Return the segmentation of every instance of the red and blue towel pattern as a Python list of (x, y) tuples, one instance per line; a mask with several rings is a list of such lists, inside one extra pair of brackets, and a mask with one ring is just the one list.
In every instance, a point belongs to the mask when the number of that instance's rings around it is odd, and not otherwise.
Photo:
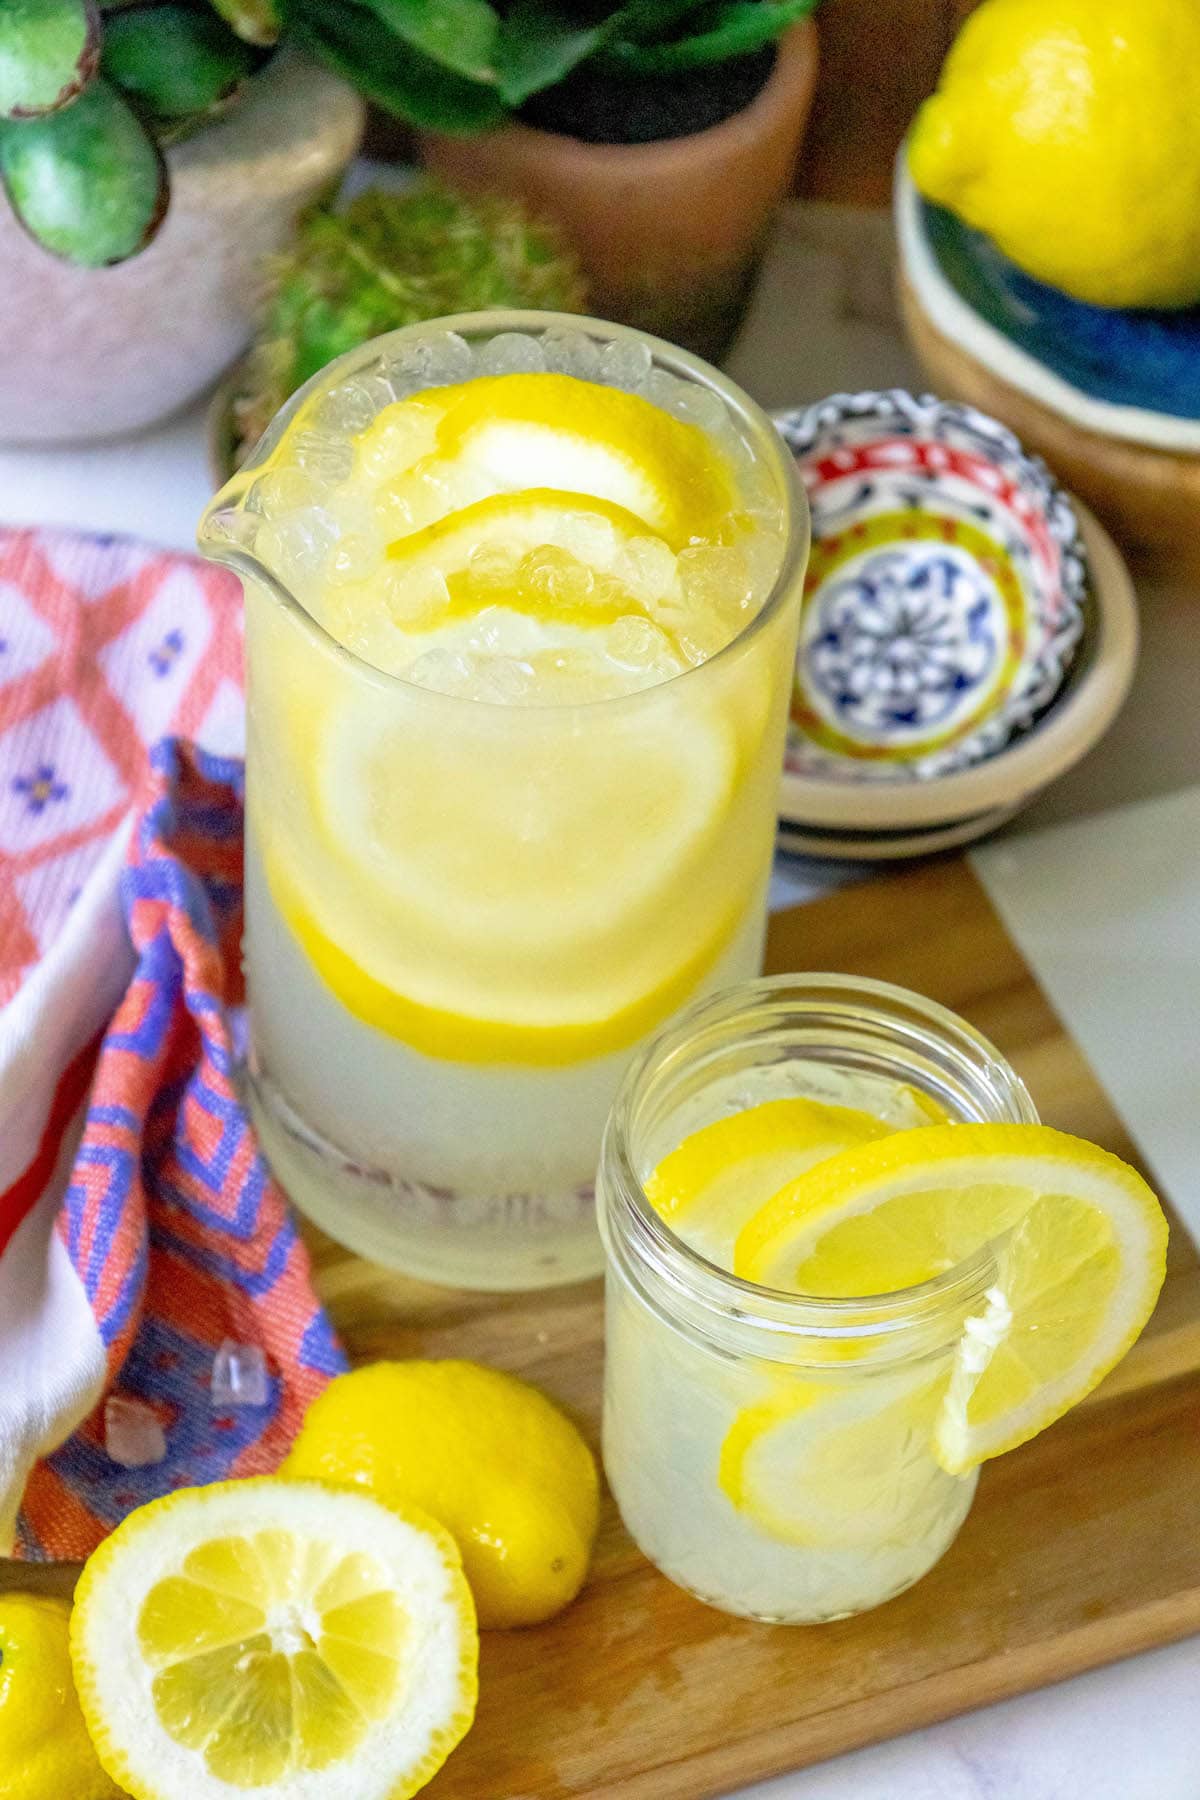
[[(345, 1361), (313, 1290), (309, 1260), (286, 1202), (260, 1156), (238, 1093), (242, 835), (240, 600), (236, 582), (201, 563), (127, 542), (50, 533), (0, 532), (0, 996), (0, 1208), (0, 1550), (30, 1557), (82, 1557), (134, 1506), (177, 1487), (274, 1468), (310, 1400)], [(106, 1454), (104, 1408), (113, 1393), (153, 1410), (165, 1432), (166, 1460), (130, 1469)], [(270, 1377), (265, 1405), (222, 1408), (211, 1403), (212, 1357), (224, 1339), (262, 1348)]]

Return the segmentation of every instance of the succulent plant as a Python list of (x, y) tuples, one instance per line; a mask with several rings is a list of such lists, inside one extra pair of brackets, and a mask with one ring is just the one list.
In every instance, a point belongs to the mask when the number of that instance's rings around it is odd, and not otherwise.
[[(105, 266), (136, 254), (154, 235), (167, 207), (168, 187), (162, 148), (222, 114), (263, 59), (259, 44), (274, 18), (268, 0), (221, 0), (220, 13), (203, 0), (43, 0), (4, 0), (0, 7), (0, 178), (16, 216), (28, 232), (50, 252), (86, 266)], [(255, 40), (247, 43), (234, 26)]]
[(233, 461), (240, 461), (290, 394), (333, 359), (379, 333), (450, 313), (512, 306), (561, 311), (581, 311), (585, 295), (575, 266), (550, 228), (532, 222), (517, 204), (492, 198), (467, 201), (426, 180), (399, 194), (369, 189), (340, 211), (327, 204), (311, 207), (299, 222), (290, 251), (271, 260), (257, 341), (240, 368), (233, 400)]
[(591, 0), (314, 0), (278, 0), (286, 29), (348, 76), (375, 101), (420, 126), (463, 133), (489, 127), (587, 62), (624, 76), (667, 77), (750, 54), (773, 42), (789, 25), (814, 10), (817, 0), (626, 0), (618, 6)]

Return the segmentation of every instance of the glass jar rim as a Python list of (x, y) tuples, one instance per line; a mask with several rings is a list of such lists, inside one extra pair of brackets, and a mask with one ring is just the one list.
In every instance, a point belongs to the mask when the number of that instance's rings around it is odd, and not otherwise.
[(768, 628), (787, 603), (807, 560), (811, 531), (809, 506), (791, 452), (766, 412), (734, 382), (702, 359), (649, 333), (591, 316), (523, 309), (500, 309), (442, 316), (384, 333), (340, 355), (309, 378), (276, 413), (251, 455), (210, 502), (202, 517), (197, 539), (204, 554), (263, 586), (308, 636), (380, 691), (397, 693), (460, 717), (462, 708), (497, 704), (465, 696), (440, 693), (379, 669), (339, 641), (260, 560), (240, 544), (222, 521), (241, 513), (246, 493), (301, 408), (313, 395), (368, 367), (389, 347), (449, 332), (468, 338), (496, 337), (504, 332), (574, 330), (610, 343), (625, 340), (645, 344), (660, 367), (687, 377), (715, 393), (748, 430), (752, 443), (766, 449), (777, 470), (786, 517), (784, 552), (771, 587), (754, 617), (713, 656), (657, 684), (625, 694), (539, 706), (504, 703), (504, 712), (517, 715), (576, 716), (605, 709), (605, 716), (646, 703), (646, 697), (665, 693), (692, 677), (731, 661)]
[[(983, 1301), (996, 1273), (995, 1244), (986, 1245), (960, 1264), (920, 1284), (882, 1294), (851, 1297), (805, 1296), (759, 1285), (714, 1264), (676, 1235), (649, 1202), (630, 1145), (635, 1110), (645, 1085), (674, 1058), (682, 1062), (707, 1029), (746, 1016), (766, 1017), (772, 1008), (798, 1010), (821, 1001), (868, 1010), (883, 1023), (907, 1017), (964, 1057), (977, 1057), (989, 1076), (1000, 1078), (1007, 1116), (1015, 1122), (1036, 1123), (1039, 1117), (1024, 1084), (989, 1039), (948, 1008), (900, 986), (872, 978), (823, 973), (769, 975), (705, 997), (680, 1012), (644, 1046), (627, 1071), (610, 1113), (602, 1146), (599, 1218), (609, 1255), (615, 1255), (618, 1229), (639, 1270), (648, 1273), (660, 1291), (715, 1318), (735, 1321), (741, 1327), (799, 1340), (910, 1338), (950, 1317), (960, 1318)], [(614, 1186), (622, 1210), (618, 1222), (610, 1216)]]

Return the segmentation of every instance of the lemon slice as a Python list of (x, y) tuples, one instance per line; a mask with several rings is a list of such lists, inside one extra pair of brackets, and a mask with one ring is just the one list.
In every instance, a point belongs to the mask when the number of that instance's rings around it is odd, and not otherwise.
[[(461, 508), (431, 526), (397, 539), (388, 550), (389, 561), (403, 581), (403, 595), (412, 594), (412, 604), (401, 601), (404, 628), (418, 632), (454, 619), (474, 616), (485, 606), (500, 603), (531, 616), (568, 624), (604, 625), (630, 613), (646, 610), (634, 593), (615, 583), (575, 601), (540, 592), (515, 580), (515, 565), (527, 551), (554, 546), (572, 554), (583, 539), (593, 550), (587, 566), (596, 573), (610, 574), (622, 546), (647, 537), (646, 526), (630, 512), (608, 501), (583, 500), (576, 493), (550, 488), (536, 488), (519, 493), (494, 495)], [(489, 546), (508, 554), (514, 565), (514, 578), (501, 593), (482, 593), (470, 577), (472, 557)], [(449, 594), (439, 602), (425, 600), (439, 576)]]
[(104, 1768), (138, 1800), (227, 1800), (235, 1790), (303, 1797), (307, 1800), (406, 1800), (430, 1779), (465, 1733), (474, 1714), (478, 1642), (473, 1607), (453, 1539), (432, 1521), (320, 1483), (266, 1478), (179, 1491), (133, 1512), (94, 1553), (80, 1578), (71, 1629), (72, 1663), (84, 1715)]
[(699, 537), (715, 538), (720, 522), (736, 505), (732, 472), (711, 438), (699, 427), (682, 421), (639, 395), (560, 374), (532, 373), (478, 378), (464, 385), (436, 429), (438, 454), (445, 463), (476, 474), (498, 491), (551, 487), (611, 503), (636, 516), (676, 549)]
[(994, 1245), (995, 1270), (984, 1310), (965, 1324), (934, 1440), (940, 1462), (951, 1473), (960, 1473), (1034, 1436), (1084, 1397), (1129, 1349), (1150, 1316), (1164, 1276), (1167, 1225), (1159, 1204), (1140, 1174), (1098, 1146), (1039, 1125), (957, 1125), (904, 1132), (843, 1152), (782, 1189), (744, 1226), (735, 1246), (734, 1271), (766, 1285), (817, 1295), (846, 1297), (890, 1292), (928, 1280)]
[(825, 1550), (916, 1546), (944, 1532), (945, 1514), (963, 1510), (963, 1499), (929, 1452), (929, 1441), (946, 1393), (946, 1374), (933, 1378), (925, 1369), (896, 1378), (874, 1375), (833, 1384), (792, 1380), (781, 1381), (777, 1393), (740, 1412), (721, 1446), (718, 1483), (732, 1504), (771, 1537), (794, 1545)]
[(659, 1214), (690, 1246), (719, 1266), (731, 1267), (735, 1237), (751, 1215), (784, 1184), (833, 1154), (887, 1134), (890, 1128), (864, 1111), (788, 1096), (759, 1104), (715, 1121), (695, 1131), (660, 1162), (646, 1183), (645, 1192)]

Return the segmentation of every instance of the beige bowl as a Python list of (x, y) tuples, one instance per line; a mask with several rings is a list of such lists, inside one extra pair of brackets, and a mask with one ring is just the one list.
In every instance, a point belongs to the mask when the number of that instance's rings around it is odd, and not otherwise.
[(363, 102), (341, 78), (289, 51), (276, 59), (255, 80), (228, 117), (168, 151), (172, 199), (162, 229), (144, 253), (112, 268), (90, 271), (52, 257), (27, 237), (0, 196), (0, 441), (42, 443), (89, 439), (139, 429), (179, 409), (208, 387), (249, 342), (261, 281), (261, 259), (281, 245), (297, 212), (339, 174), (355, 152), (364, 119)]

